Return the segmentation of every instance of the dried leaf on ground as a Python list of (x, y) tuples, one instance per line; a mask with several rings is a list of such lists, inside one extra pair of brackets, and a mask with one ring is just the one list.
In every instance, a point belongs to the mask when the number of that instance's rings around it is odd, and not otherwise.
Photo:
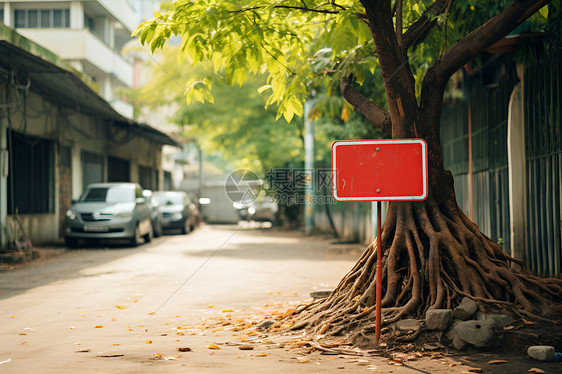
[(189, 347), (178, 347), (177, 350), (181, 352), (189, 352), (193, 350)]
[(503, 364), (509, 362), (505, 360), (492, 360), (487, 363), (489, 364)]
[(263, 357), (268, 356), (268, 353), (264, 352), (257, 354), (256, 357)]
[(543, 374), (546, 372), (538, 368), (532, 368), (528, 370), (528, 372), (535, 373)]
[(152, 340), (148, 340), (144, 342), (147, 344), (151, 344), (154, 342)]
[(118, 357), (122, 357), (125, 355), (123, 354), (102, 354), (98, 355), (98, 357), (111, 358)]
[(210, 349), (214, 349), (216, 350), (221, 349), (218, 345), (214, 344), (211, 344), (207, 347)]
[(89, 352), (92, 350), (89, 348), (87, 348), (85, 349), (77, 350), (74, 352), (78, 353), (82, 353)]
[(96, 325), (95, 328), (103, 328), (103, 325)]
[(116, 304), (118, 305), (115, 305), (115, 309), (116, 308), (121, 310), (126, 309), (126, 306), (120, 305)]

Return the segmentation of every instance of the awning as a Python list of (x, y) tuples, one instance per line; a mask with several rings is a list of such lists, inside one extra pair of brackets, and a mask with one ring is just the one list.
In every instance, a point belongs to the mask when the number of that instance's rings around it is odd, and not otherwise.
[(14, 72), (19, 83), (30, 81), (32, 89), (42, 93), (51, 101), (60, 105), (113, 122), (118, 127), (127, 129), (136, 135), (163, 145), (171, 145), (181, 147), (179, 143), (164, 133), (144, 123), (140, 123), (123, 116), (113, 109), (111, 105), (101, 97), (73, 71), (62, 68), (53, 63), (31, 53), (5, 40), (0, 40), (0, 72)]

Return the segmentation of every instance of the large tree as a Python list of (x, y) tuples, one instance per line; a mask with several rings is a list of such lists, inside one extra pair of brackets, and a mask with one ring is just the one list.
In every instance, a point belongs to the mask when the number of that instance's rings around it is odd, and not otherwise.
[[(187, 99), (210, 100), (210, 90), (213, 80), (225, 78), (228, 83), (244, 84), (249, 73), (268, 73), (269, 104), (278, 104), (278, 116), (284, 115), (287, 120), (302, 113), (302, 104), (309, 93), (309, 83), (314, 79), (334, 73), (341, 79), (341, 95), (388, 138), (424, 138), (428, 144), (429, 162), (429, 197), (423, 202), (390, 202), (382, 234), (384, 325), (407, 315), (422, 316), (428, 309), (454, 307), (465, 296), (477, 300), (482, 310), (508, 310), (528, 319), (543, 319), (549, 315), (562, 316), (562, 280), (536, 278), (526, 270), (523, 262), (508, 255), (469, 220), (457, 206), (451, 173), (444, 169), (440, 144), (440, 122), (443, 99), (449, 80), (455, 72), (539, 11), (543, 12), (549, 0), (518, 0), (505, 2), (503, 7), (488, 1), (475, 2), (447, 0), (426, 1), (388, 0), (315, 0), (245, 1), (230, 0), (226, 1), (179, 1), (165, 14), (156, 13), (155, 18), (139, 26), (140, 41), (151, 45), (153, 49), (162, 47), (173, 34), (183, 37), (181, 58), (187, 57), (193, 62), (212, 62), (212, 67), (200, 80), (188, 82)], [(364, 333), (374, 329), (376, 245), (371, 244), (354, 267), (344, 278), (330, 297), (300, 310), (294, 328), (307, 327), (323, 334), (338, 334), (346, 331)], [(384, 88), (386, 102), (378, 106), (372, 99), (376, 94), (367, 95), (353, 83), (364, 80), (366, 70), (379, 75)], [(332, 62), (319, 71), (315, 68), (327, 50)], [(480, 19), (473, 17), (475, 9), (482, 5), (490, 7), (477, 13)]]

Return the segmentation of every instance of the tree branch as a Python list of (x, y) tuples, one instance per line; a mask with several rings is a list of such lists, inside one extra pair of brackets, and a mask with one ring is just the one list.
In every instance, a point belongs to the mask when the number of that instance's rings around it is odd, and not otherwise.
[(396, 5), (396, 36), (398, 44), (402, 49), (403, 46), (403, 29), (402, 31), (403, 24), (402, 20), (403, 6), (403, 0), (396, 0), (395, 7)]
[(353, 107), (367, 118), (373, 125), (382, 129), (388, 128), (391, 124), (390, 115), (382, 107), (378, 106), (358, 91), (352, 86), (348, 77), (341, 78), (340, 86), (341, 94)]
[(535, 13), (552, 0), (517, 0), (515, 3), (460, 40), (457, 44), (444, 54), (440, 60), (436, 61), (434, 65), (436, 77), (439, 83), (443, 85), (447, 83), (448, 79), (465, 64), (487, 49), (490, 46), (505, 36), (512, 30)]
[(436, 0), (422, 15), (403, 35), (403, 44), (404, 52), (411, 47), (420, 44), (424, 40), (431, 30), (436, 24), (436, 19), (430, 20), (429, 15), (434, 17), (449, 10), (453, 0)]
[[(342, 10), (332, 10), (326, 9), (310, 8), (306, 6), (298, 6), (278, 5), (274, 5), (273, 8), (280, 9), (299, 10), (309, 12), (329, 14), (339, 14)], [(230, 13), (240, 13), (244, 12), (257, 10), (267, 8), (264, 6), (254, 6), (256, 7), (244, 8), (234, 11), (230, 11)], [(340, 5), (333, 3), (331, 4), (340, 9), (345, 9)]]

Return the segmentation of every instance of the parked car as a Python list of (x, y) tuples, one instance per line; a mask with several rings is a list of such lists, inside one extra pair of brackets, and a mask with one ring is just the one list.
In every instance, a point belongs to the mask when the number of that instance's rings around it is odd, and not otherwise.
[(241, 220), (261, 222), (269, 222), (274, 223), (275, 221), (276, 214), (278, 210), (278, 205), (273, 201), (266, 199), (260, 199), (253, 202), (245, 204), (238, 203), (234, 203), (233, 206), (238, 212), (239, 216)]
[(177, 191), (159, 191), (153, 193), (154, 198), (157, 202), (162, 213), (162, 229), (180, 229), (183, 234), (186, 234), (193, 230), (198, 226), (200, 220), (197, 207), (189, 198), (185, 192)]
[(152, 190), (143, 190), (143, 196), (147, 199), (151, 212), (151, 220), (153, 231), (153, 237), (161, 237), (163, 229), (162, 228), (162, 212), (159, 207), (159, 205), (155, 198), (154, 198)]
[(74, 202), (70, 210), (66, 211), (65, 228), (65, 242), (70, 247), (76, 247), (81, 239), (127, 239), (132, 246), (138, 246), (143, 238), (145, 242), (150, 242), (153, 234), (151, 219), (151, 212), (148, 201), (143, 195), (142, 187), (135, 183), (98, 183), (89, 185), (78, 201)]

